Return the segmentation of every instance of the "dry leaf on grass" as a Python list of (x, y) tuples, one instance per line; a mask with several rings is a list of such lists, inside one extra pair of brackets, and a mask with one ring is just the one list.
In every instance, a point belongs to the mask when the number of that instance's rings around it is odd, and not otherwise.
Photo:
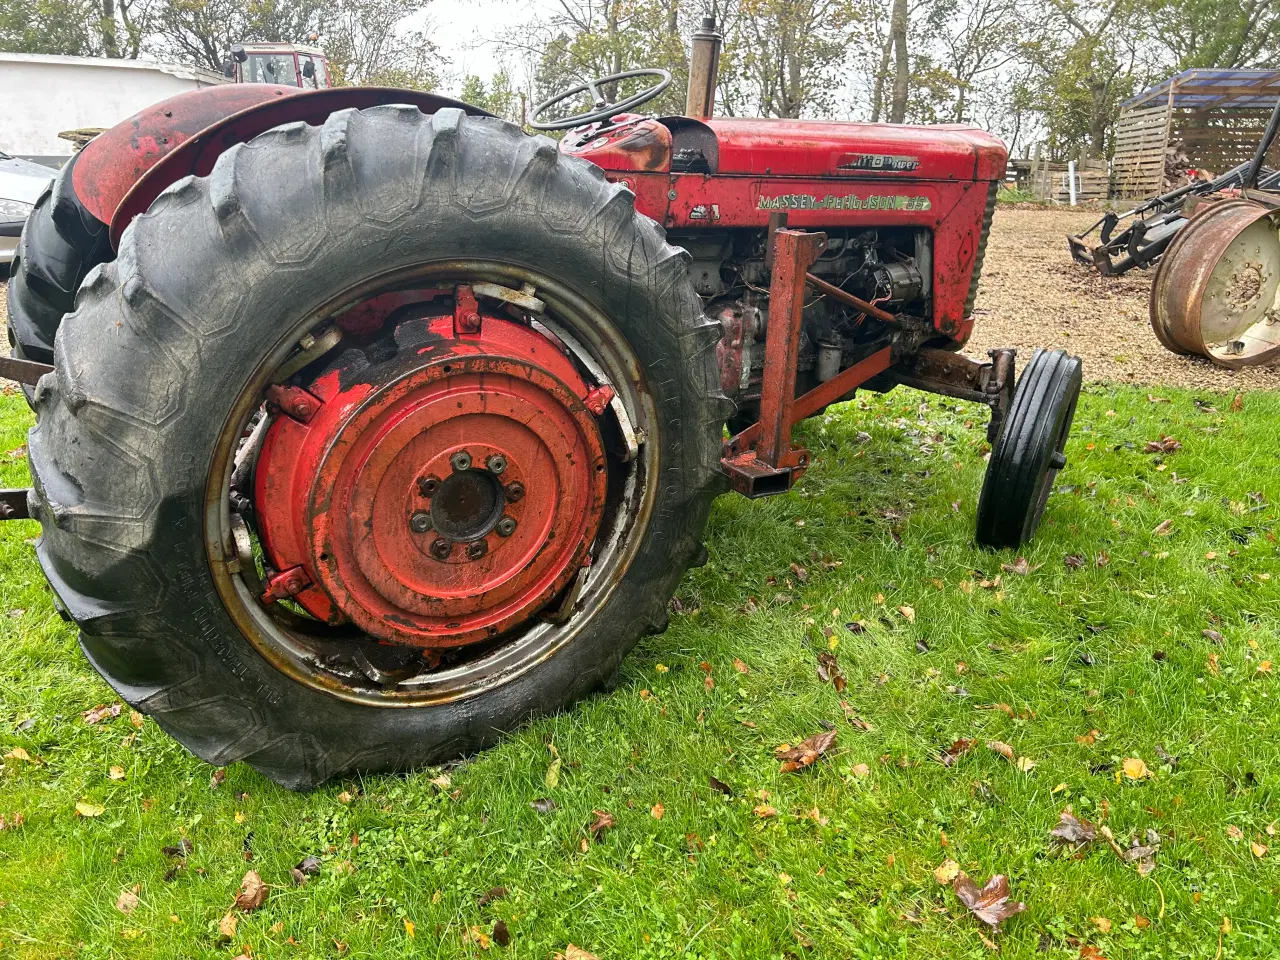
[(740, 658), (735, 658), (733, 661), (733, 667), (740, 674), (745, 675), (750, 673), (750, 669)]
[(665, 809), (662, 803), (655, 803), (651, 809), (651, 817), (656, 820), (661, 820), (664, 814)]
[(1131, 757), (1124, 760), (1122, 766), (1124, 775), (1131, 780), (1138, 780), (1153, 775), (1145, 763), (1141, 758)]
[(1146, 441), (1143, 452), (1149, 454), (1165, 454), (1174, 452), (1181, 448), (1181, 443), (1171, 436), (1163, 436), (1158, 440)]
[(1085, 844), (1093, 842), (1097, 836), (1096, 826), (1088, 820), (1077, 817), (1069, 810), (1064, 810), (1060, 815), (1060, 821), (1050, 832), (1054, 838), (1065, 843), (1078, 844)]
[(999, 741), (992, 740), (987, 742), (986, 746), (991, 750), (998, 753), (1006, 759), (1012, 762), (1015, 758), (1015, 754), (1014, 750), (1009, 744)]
[(753, 812), (757, 817), (764, 818), (768, 818), (777, 816), (778, 812), (775, 807), (765, 804), (759, 804), (753, 808)]
[(76, 802), (75, 809), (76, 815), (89, 818), (97, 817), (105, 812), (105, 807), (84, 801)]
[(244, 912), (248, 912), (259, 909), (268, 897), (268, 887), (256, 871), (250, 870), (243, 877), (239, 894), (236, 896), (233, 906)]
[(992, 877), (983, 888), (979, 889), (973, 881), (964, 872), (960, 872), (954, 880), (953, 888), (957, 896), (975, 917), (996, 930), (1002, 921), (1026, 909), (1026, 903), (1018, 901), (1010, 901), (1011, 894), (1008, 879), (1005, 875), (999, 874)]
[(546, 814), (556, 809), (556, 804), (549, 798), (539, 798), (529, 802), (530, 808), (541, 814)]
[(1002, 571), (1021, 576), (1025, 576), (1039, 567), (1032, 567), (1027, 559), (1023, 556), (1018, 556), (1012, 564), (1001, 564)]
[(839, 667), (837, 659), (833, 654), (826, 652), (820, 652), (817, 657), (818, 662), (817, 673), (818, 679), (825, 683), (830, 682), (837, 692), (842, 692), (846, 689), (847, 681)]
[(910, 622), (914, 622), (916, 614), (913, 607), (905, 605), (897, 607), (898, 612), (906, 619)]
[(1152, 531), (1152, 536), (1167, 536), (1172, 532), (1174, 520), (1170, 519), (1166, 519), (1157, 525)]
[(721, 793), (727, 797), (733, 797), (733, 791), (731, 787), (717, 778), (709, 775), (708, 780), (709, 786), (713, 789)]
[(567, 945), (562, 955), (559, 953), (555, 954), (554, 960), (600, 960), (595, 955), (571, 943)]
[(83, 712), (82, 717), (85, 723), (92, 725), (97, 724), (106, 719), (117, 717), (121, 714), (122, 704), (116, 703), (117, 704), (99, 706)]
[(133, 912), (139, 906), (139, 898), (140, 884), (136, 884), (132, 889), (127, 889), (121, 892), (116, 902), (116, 909), (122, 913), (127, 915)]
[(976, 740), (964, 738), (960, 738), (955, 741), (940, 754), (940, 762), (945, 766), (950, 766), (954, 764), (960, 755), (968, 751), (976, 744)]
[(793, 747), (789, 744), (780, 745), (775, 751), (776, 758), (782, 761), (781, 772), (794, 772), (809, 767), (835, 743), (837, 732), (833, 730), (815, 734), (807, 738), (797, 746)]
[(952, 883), (960, 873), (960, 867), (958, 863), (951, 859), (947, 859), (934, 870), (934, 875), (938, 883), (942, 885), (948, 885)]
[(602, 842), (607, 831), (615, 826), (615, 819), (610, 813), (600, 810), (593, 810), (593, 815), (595, 819), (587, 828), (597, 842)]

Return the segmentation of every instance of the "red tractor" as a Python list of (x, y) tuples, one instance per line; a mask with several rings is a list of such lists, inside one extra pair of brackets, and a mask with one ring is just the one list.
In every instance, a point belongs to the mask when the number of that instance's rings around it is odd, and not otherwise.
[(1035, 531), (1062, 456), (1082, 378), (1077, 358), (1038, 350), (1015, 387), (1012, 349), (979, 363), (961, 356), (1006, 149), (976, 129), (710, 118), (718, 38), (706, 29), (695, 38), (688, 115), (656, 118), (629, 112), (661, 93), (669, 76), (617, 104), (600, 95), (623, 77), (583, 85), (593, 104), (558, 144), (454, 101), (407, 91), (237, 85), (188, 93), (159, 104), (97, 138), (61, 174), (28, 223), (8, 294), (13, 358), (0, 361), (0, 373), (27, 382), (38, 420), (28, 439), (34, 489), (0, 494), (0, 513), (40, 521), (39, 560), (89, 659), (121, 695), (202, 758), (221, 765), (241, 758), (283, 785), (303, 788), (345, 771), (408, 768), (475, 751), (533, 715), (551, 712), (609, 682), (640, 636), (665, 629), (668, 602), (685, 570), (705, 556), (700, 538), (712, 499), (731, 487), (751, 497), (786, 491), (808, 466), (808, 453), (790, 442), (792, 424), (859, 390), (911, 386), (990, 406), (992, 452), (978, 512), (978, 541), (996, 548), (1021, 544)]

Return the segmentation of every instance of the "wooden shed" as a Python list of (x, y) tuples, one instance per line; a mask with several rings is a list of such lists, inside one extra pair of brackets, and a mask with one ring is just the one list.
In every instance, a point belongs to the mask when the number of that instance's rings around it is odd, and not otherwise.
[[(1189, 165), (1219, 175), (1250, 159), (1263, 133), (1270, 113), (1280, 95), (1280, 69), (1219, 69), (1199, 68), (1185, 70), (1121, 104), (1112, 167), (1112, 195), (1128, 199), (1151, 197), (1173, 187), (1166, 182), (1166, 166), (1179, 167), (1182, 153)], [(1280, 137), (1268, 153), (1267, 166), (1280, 167)]]

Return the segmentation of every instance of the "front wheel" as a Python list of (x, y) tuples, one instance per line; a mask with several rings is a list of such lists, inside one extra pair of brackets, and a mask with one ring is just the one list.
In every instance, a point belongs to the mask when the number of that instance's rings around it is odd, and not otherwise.
[(124, 233), (118, 260), (91, 275), (57, 339), (55, 375), (41, 382), (29, 448), (44, 535), (37, 552), (59, 598), (81, 627), (83, 650), (116, 690), (199, 756), (219, 765), (242, 758), (284, 786), (307, 787), (343, 771), (405, 769), (476, 751), (531, 716), (557, 710), (607, 681), (640, 636), (664, 626), (666, 602), (698, 551), (710, 500), (722, 488), (717, 463), (727, 403), (719, 393), (713, 346), (717, 336), (687, 278), (687, 260), (600, 170), (559, 155), (554, 144), (494, 119), (392, 106), (333, 114), (321, 128), (292, 123), (225, 153), (209, 177), (178, 182)]
[(1066, 465), (1065, 448), (1082, 384), (1082, 361), (1061, 350), (1048, 351), (1038, 348), (1018, 381), (1012, 402), (990, 456), (978, 506), (976, 539), (982, 545), (995, 548), (1016, 547), (1029, 541), (1040, 524), (1056, 476)]

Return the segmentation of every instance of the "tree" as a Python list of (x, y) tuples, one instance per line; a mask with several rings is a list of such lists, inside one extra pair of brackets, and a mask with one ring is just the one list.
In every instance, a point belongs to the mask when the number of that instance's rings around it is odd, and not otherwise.
[(331, 14), (328, 0), (260, 0), (248, 4), (243, 0), (165, 0), (155, 15), (155, 36), (153, 46), (158, 54), (172, 56), (214, 70), (220, 70), (232, 44), (239, 42), (306, 42), (313, 34), (321, 33)]
[(1280, 54), (1280, 5), (1273, 0), (1157, 0), (1145, 13), (1145, 29), (1170, 55), (1176, 70), (1198, 67), (1240, 68), (1275, 64)]
[(894, 80), (889, 119), (891, 123), (901, 123), (905, 120), (908, 102), (909, 88), (909, 56), (907, 46), (907, 38), (909, 18), (907, 0), (893, 0), (892, 13), (890, 23), (890, 32), (894, 53)]
[(0, 49), (13, 52), (83, 56), (138, 57), (150, 23), (150, 11), (146, 0), (0, 0)]
[(438, 50), (431, 40), (428, 27), (409, 27), (406, 22), (424, 9), (423, 0), (331, 0), (333, 6), (326, 10), (327, 18), (321, 33), (330, 64), (338, 83), (404, 87), (426, 91), (435, 90), (440, 82), (439, 70), (443, 62)]
[(956, 123), (970, 120), (970, 103), (975, 83), (979, 78), (995, 73), (1015, 59), (1018, 53), (1017, 0), (933, 0), (928, 10), (927, 24), (939, 50), (939, 66), (948, 73), (954, 86), (954, 105), (950, 116)]
[(458, 95), (459, 99), (512, 122), (523, 124), (526, 119), (524, 115), (527, 99), (513, 87), (510, 75), (506, 69), (500, 69), (487, 84), (479, 76), (469, 75), (465, 77)]

